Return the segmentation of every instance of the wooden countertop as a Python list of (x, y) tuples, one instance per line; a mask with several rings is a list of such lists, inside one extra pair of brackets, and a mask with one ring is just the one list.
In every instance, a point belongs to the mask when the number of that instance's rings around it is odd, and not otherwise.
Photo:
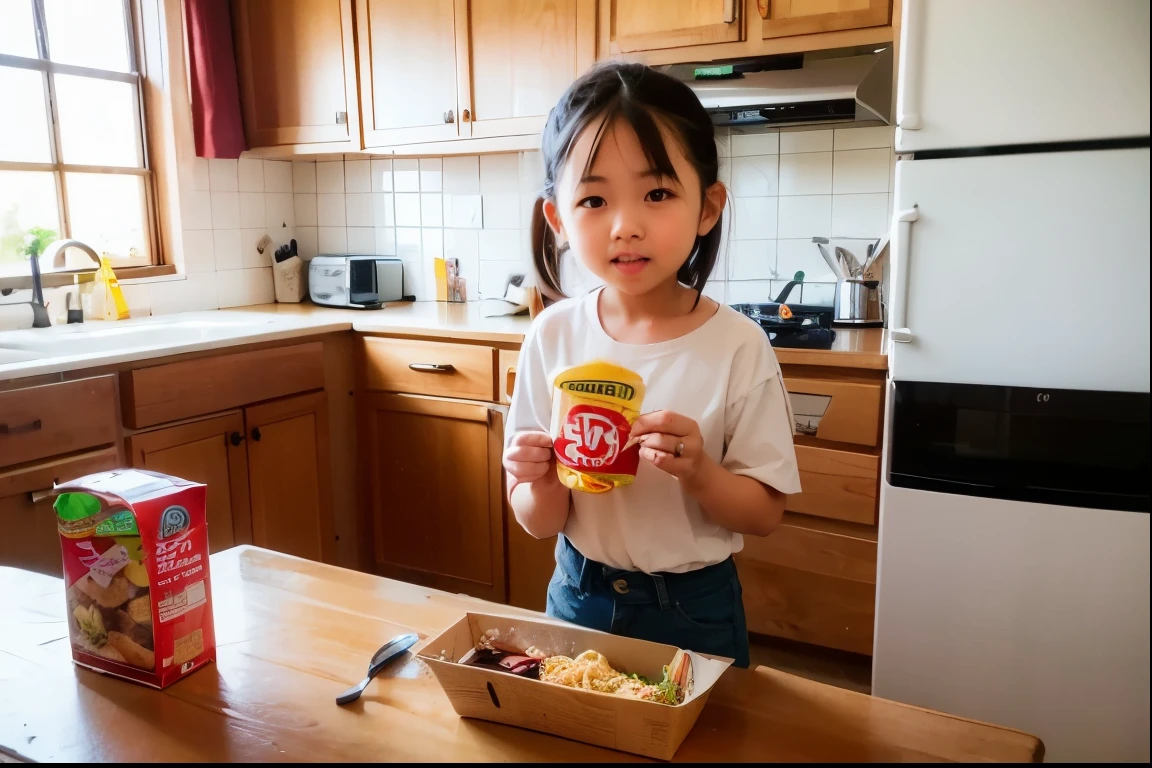
[[(497, 724), (459, 719), (430, 671), (415, 657), (386, 669), (357, 703), (340, 709), (333, 698), (362, 677), (369, 656), (386, 640), (403, 632), (417, 632), (425, 642), (469, 609), (522, 613), (516, 609), (243, 546), (211, 557), (219, 660), (161, 692), (78, 668), (70, 662), (61, 579), (0, 567), (0, 614), (5, 618), (0, 644), (0, 754), (27, 760), (100, 762), (143, 761), (634, 761), (642, 758)], [(730, 669), (717, 685), (696, 726), (677, 754), (677, 761), (1027, 761), (1041, 759), (1044, 745), (1032, 736), (846, 691), (762, 667), (754, 671)]]

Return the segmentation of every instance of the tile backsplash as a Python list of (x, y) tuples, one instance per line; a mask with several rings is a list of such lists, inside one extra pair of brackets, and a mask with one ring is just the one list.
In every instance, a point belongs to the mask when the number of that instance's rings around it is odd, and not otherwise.
[[(125, 286), (135, 315), (227, 307), (272, 302), (271, 253), (294, 237), (304, 258), (327, 252), (353, 252), (397, 256), (405, 262), (406, 291), (425, 301), (434, 297), (433, 258), (457, 257), (471, 298), (501, 296), (511, 273), (532, 274), (529, 238), (531, 208), (544, 177), (538, 152), (394, 159), (348, 155), (338, 160), (193, 160), (190, 171), (181, 175), (181, 213), (185, 280)], [(808, 303), (831, 303), (835, 281), (811, 240), (813, 236), (878, 238), (887, 230), (895, 161), (891, 127), (800, 130), (717, 129), (722, 179), (730, 189), (721, 257), (706, 292), (726, 303), (771, 300), (797, 270), (806, 273), (802, 294), (790, 298)], [(261, 255), (256, 245), (266, 233), (273, 242)]]

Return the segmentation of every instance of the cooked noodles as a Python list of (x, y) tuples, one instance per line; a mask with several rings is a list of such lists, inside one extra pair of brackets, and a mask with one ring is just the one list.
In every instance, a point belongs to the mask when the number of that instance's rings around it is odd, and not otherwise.
[(593, 650), (587, 650), (575, 657), (555, 656), (545, 658), (540, 667), (540, 680), (569, 687), (589, 690), (669, 704), (678, 704), (682, 699), (681, 687), (668, 679), (666, 668), (664, 681), (655, 685), (637, 675), (627, 675), (613, 668), (603, 655)]

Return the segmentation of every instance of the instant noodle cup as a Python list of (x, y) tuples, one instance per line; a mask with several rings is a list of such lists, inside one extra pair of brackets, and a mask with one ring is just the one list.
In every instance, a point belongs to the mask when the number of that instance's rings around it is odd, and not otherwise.
[(638, 444), (624, 450), (630, 438), (632, 425), (639, 416), (645, 388), (641, 376), (613, 363), (597, 361), (567, 369), (555, 377), (551, 429), (558, 476), (565, 486), (583, 492), (600, 493), (631, 484), (635, 479), (640, 457)]

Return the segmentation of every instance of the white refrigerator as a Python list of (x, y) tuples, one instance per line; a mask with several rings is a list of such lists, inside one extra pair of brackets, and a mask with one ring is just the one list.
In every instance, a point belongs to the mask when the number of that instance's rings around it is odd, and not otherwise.
[(892, 244), (888, 407), (881, 488), (873, 695), (1024, 730), (1040, 737), (1051, 761), (1149, 760), (1149, 4), (1144, 0), (1115, 0), (1092, 4), (1067, 0), (904, 0), (897, 110), (897, 163)]

